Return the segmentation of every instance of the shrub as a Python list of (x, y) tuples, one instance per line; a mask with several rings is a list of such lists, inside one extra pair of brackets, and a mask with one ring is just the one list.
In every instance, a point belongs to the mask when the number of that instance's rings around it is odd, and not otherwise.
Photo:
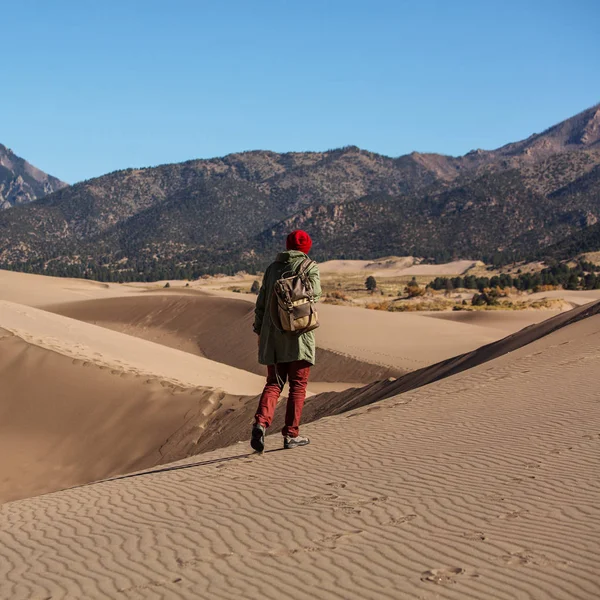
[(375, 310), (379, 310), (386, 311), (390, 310), (391, 303), (389, 301), (386, 301), (382, 302), (377, 302), (367, 303), (364, 308)]
[(480, 293), (474, 294), (471, 302), (473, 306), (495, 306), (499, 304), (499, 300), (500, 294), (496, 288), (489, 290), (484, 290)]
[(405, 288), (405, 293), (409, 298), (418, 297), (424, 296), (426, 292), (426, 288), (420, 287), (418, 283), (414, 277), (410, 282), (409, 282)]
[(337, 290), (326, 294), (324, 298), (321, 301), (326, 304), (330, 304), (337, 305), (353, 301), (350, 297), (341, 292)]

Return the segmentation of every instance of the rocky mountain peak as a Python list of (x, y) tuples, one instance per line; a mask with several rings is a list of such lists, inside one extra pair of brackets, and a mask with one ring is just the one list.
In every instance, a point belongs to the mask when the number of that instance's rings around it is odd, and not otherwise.
[(28, 203), (63, 188), (69, 185), (56, 178), (45, 173), (14, 153), (11, 149), (0, 143), (0, 209), (6, 209), (16, 205)]

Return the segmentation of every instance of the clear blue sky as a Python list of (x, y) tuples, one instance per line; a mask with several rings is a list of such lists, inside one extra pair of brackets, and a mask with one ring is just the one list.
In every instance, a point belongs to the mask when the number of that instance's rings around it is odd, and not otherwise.
[(2, 66), (0, 80), (0, 141), (40, 168), (71, 183), (118, 169), (217, 156), (249, 149), (284, 151), (323, 150), (351, 144), (395, 157), (414, 150), (461, 154), (475, 148), (491, 148), (529, 136), (600, 101), (600, 2), (596, 0), (278, 0), (100, 0), (14, 0), (0, 5), (2, 28)]

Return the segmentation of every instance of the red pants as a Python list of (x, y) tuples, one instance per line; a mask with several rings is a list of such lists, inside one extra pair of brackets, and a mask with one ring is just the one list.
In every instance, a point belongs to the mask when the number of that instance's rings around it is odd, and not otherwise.
[(256, 422), (268, 428), (273, 419), (277, 402), (285, 383), (289, 378), (289, 392), (285, 420), (285, 427), (281, 430), (284, 436), (296, 437), (299, 432), (299, 427), (304, 403), (311, 364), (306, 361), (295, 361), (287, 363), (282, 363), (268, 366), (267, 382), (261, 397), (255, 418)]

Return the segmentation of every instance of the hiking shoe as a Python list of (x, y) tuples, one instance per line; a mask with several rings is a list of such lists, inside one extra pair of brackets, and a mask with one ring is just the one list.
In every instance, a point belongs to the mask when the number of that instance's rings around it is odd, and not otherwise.
[(298, 436), (294, 437), (288, 436), (284, 436), (284, 449), (292, 449), (310, 444), (310, 440), (308, 437)]
[(265, 443), (265, 427), (259, 423), (255, 423), (252, 428), (251, 439), (250, 443), (252, 448), (257, 452), (261, 453), (264, 451)]

